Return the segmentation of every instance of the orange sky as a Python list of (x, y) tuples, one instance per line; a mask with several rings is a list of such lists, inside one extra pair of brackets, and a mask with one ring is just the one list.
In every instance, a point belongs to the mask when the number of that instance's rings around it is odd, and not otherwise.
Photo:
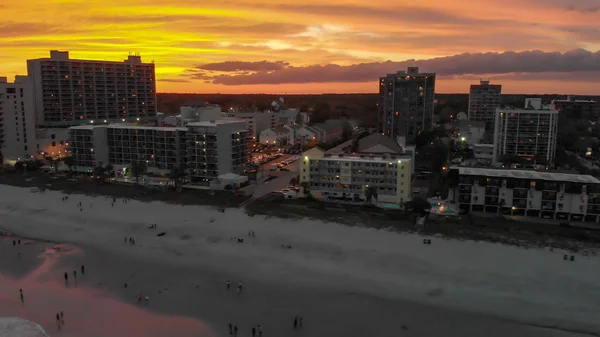
[[(72, 58), (122, 60), (131, 52), (140, 53), (144, 61), (155, 61), (159, 92), (292, 93), (374, 92), (378, 90), (376, 79), (384, 73), (367, 71), (388, 60), (399, 62), (411, 59), (423, 60), (459, 54), (535, 50), (564, 53), (576, 49), (584, 49), (593, 53), (577, 64), (590, 63), (578, 72), (562, 68), (556, 72), (553, 66), (543, 67), (530, 76), (527, 67), (517, 75), (500, 69), (483, 75), (481, 69), (467, 69), (455, 74), (450, 70), (456, 65), (469, 65), (469, 55), (445, 61), (446, 72), (438, 78), (436, 92), (468, 92), (468, 86), (480, 77), (491, 77), (493, 82), (504, 84), (504, 93), (557, 93), (600, 94), (600, 52), (600, 5), (597, 0), (441, 0), (421, 1), (357, 0), (234, 0), (23, 0), (0, 5), (0, 75), (10, 77), (27, 72), (25, 59), (47, 57), (50, 49), (70, 50)], [(323, 83), (329, 74), (309, 67), (329, 64), (340, 65), (338, 81)], [(229, 61), (244, 61), (234, 69), (197, 71), (199, 66)], [(285, 69), (273, 68), (256, 70), (256, 61), (285, 62)], [(518, 62), (510, 55), (490, 61), (490, 67), (507, 62)], [(427, 71), (440, 71), (434, 65)]]

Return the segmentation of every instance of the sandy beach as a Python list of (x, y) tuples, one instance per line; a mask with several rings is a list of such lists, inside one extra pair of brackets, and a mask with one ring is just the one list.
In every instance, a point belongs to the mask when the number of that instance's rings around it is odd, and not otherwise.
[[(251, 336), (251, 327), (261, 324), (265, 336), (402, 336), (558, 336), (595, 335), (600, 333), (600, 323), (597, 318), (600, 302), (599, 257), (577, 255), (574, 262), (563, 260), (563, 251), (542, 249), (527, 249), (480, 242), (450, 240), (433, 237), (431, 245), (423, 245), (421, 236), (345, 226), (306, 219), (296, 220), (247, 216), (241, 209), (228, 209), (223, 213), (206, 206), (181, 206), (157, 202), (115, 201), (111, 198), (73, 195), (63, 202), (64, 194), (57, 192), (33, 193), (29, 189), (1, 185), (0, 190), (0, 228), (24, 239), (21, 245), (13, 246), (11, 237), (0, 240), (0, 316), (18, 316), (38, 323), (52, 336), (228, 336), (227, 323), (238, 324), (240, 336)], [(78, 270), (83, 263), (87, 273), (64, 285), (63, 273)], [(67, 321), (61, 331), (57, 330), (54, 314), (64, 309)], [(294, 315), (304, 316), (304, 327), (293, 329)], [(137, 303), (137, 292), (150, 296), (149, 303)], [(239, 295), (234, 289), (240, 279), (245, 286)], [(19, 299), (18, 288), (26, 290), (24, 304)], [(136, 245), (124, 242), (126, 237), (135, 237)], [(224, 284), (231, 280), (232, 288), (229, 292)], [(256, 237), (248, 237), (248, 230), (254, 230)], [(245, 238), (239, 244), (233, 237)], [(147, 229), (154, 222), (158, 229)]]

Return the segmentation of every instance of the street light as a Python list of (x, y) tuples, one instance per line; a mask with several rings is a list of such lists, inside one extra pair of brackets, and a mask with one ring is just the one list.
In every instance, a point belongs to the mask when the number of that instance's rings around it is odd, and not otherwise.
[(461, 137), (461, 141), (465, 142), (464, 141), (467, 139), (465, 137)]

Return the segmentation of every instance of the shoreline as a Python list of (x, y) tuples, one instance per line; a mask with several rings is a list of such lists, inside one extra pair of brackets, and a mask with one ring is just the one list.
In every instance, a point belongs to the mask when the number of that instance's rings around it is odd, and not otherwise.
[[(144, 203), (132, 201), (125, 204), (118, 203), (118, 217), (111, 217), (105, 212), (111, 210), (110, 200), (100, 197), (77, 197), (94, 203), (93, 208), (80, 211), (75, 207), (63, 206), (58, 192), (48, 192), (44, 195), (15, 189), (13, 195), (23, 195), (29, 201), (46, 199), (46, 208), (32, 208), (18, 202), (7, 202), (10, 198), (0, 201), (9, 209), (3, 212), (5, 219), (21, 219), (23, 226), (0, 226), (18, 235), (41, 237), (50, 241), (69, 242), (86, 250), (105, 249), (100, 255), (121, 256), (164, 268), (165, 263), (186, 271), (194, 270), (201, 275), (223, 275), (223, 271), (266, 288), (302, 289), (310, 293), (334, 292), (346, 301), (353, 296), (374, 301), (373, 307), (390, 305), (405, 307), (425, 306), (421, 311), (443, 311), (473, 317), (474, 307), (486, 308), (492, 303), (499, 306), (478, 319), (497, 322), (502, 319), (532, 326), (544, 322), (569, 331), (581, 331), (585, 324), (571, 324), (568, 316), (556, 321), (557, 309), (544, 308), (545, 313), (528, 312), (519, 319), (505, 313), (517, 304), (506, 291), (513, 287), (517, 290), (527, 285), (510, 279), (516, 277), (522, 279), (531, 267), (516, 264), (508, 274), (494, 276), (498, 271), (489, 266), (487, 249), (500, 250), (503, 255), (520, 256), (545, 260), (557, 258), (561, 255), (543, 250), (527, 250), (484, 243), (452, 241), (434, 238), (435, 244), (426, 250), (417, 235), (400, 233), (394, 236), (390, 232), (311, 221), (306, 219), (290, 221), (247, 216), (240, 210), (228, 209), (224, 214), (206, 207), (168, 205), (160, 203)], [(530, 294), (525, 302), (519, 300), (519, 310), (523, 312), (543, 308), (546, 301)], [(230, 242), (227, 238), (238, 235), (243, 237), (249, 228), (257, 232), (257, 240), (241, 244)], [(165, 230), (168, 235), (157, 239), (145, 226), (150, 221), (158, 222), (158, 232)], [(136, 235), (137, 247), (122, 246), (123, 236)], [(595, 259), (578, 256), (578, 263), (564, 266), (581, 268), (579, 264), (598, 263)], [(505, 278), (507, 290), (495, 289), (498, 276)], [(295, 247), (290, 251), (282, 251), (279, 246), (285, 239)], [(568, 300), (572, 305), (588, 299), (582, 295)], [(459, 258), (444, 257), (446, 249), (452, 249)], [(471, 255), (473, 249), (483, 250), (480, 258)], [(539, 271), (548, 274), (557, 266), (552, 265)], [(526, 291), (547, 295), (545, 291), (532, 288)], [(556, 292), (555, 286), (548, 286), (549, 295)], [(216, 218), (215, 224), (205, 221), (212, 216)], [(53, 217), (61, 216), (65, 221), (52, 221)], [(449, 259), (440, 264), (439, 258)], [(477, 268), (468, 266), (476, 263)], [(390, 264), (400, 262), (401, 266)]]

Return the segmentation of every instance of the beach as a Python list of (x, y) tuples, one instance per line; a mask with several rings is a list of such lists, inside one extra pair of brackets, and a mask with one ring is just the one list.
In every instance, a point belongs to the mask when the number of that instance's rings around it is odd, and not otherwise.
[[(240, 336), (250, 336), (252, 326), (262, 325), (265, 336), (381, 336), (400, 335), (427, 336), (570, 336), (599, 334), (600, 326), (597, 317), (600, 295), (599, 258), (577, 254), (574, 262), (563, 260), (564, 251), (544, 249), (527, 249), (491, 243), (453, 240), (431, 237), (432, 245), (423, 245), (423, 236), (347, 226), (306, 219), (286, 219), (249, 216), (241, 209), (229, 208), (222, 212), (215, 208), (74, 195), (63, 201), (65, 194), (56, 191), (34, 192), (26, 188), (0, 185), (0, 228), (22, 239), (22, 245), (13, 246), (11, 237), (0, 240), (0, 297), (0, 316), (18, 316), (38, 323), (52, 336), (228, 336), (227, 323), (238, 325)], [(78, 270), (83, 264), (87, 272), (65, 286), (63, 274)], [(68, 320), (61, 330), (57, 330), (53, 315), (63, 309)], [(303, 328), (293, 329), (293, 319), (297, 314), (304, 318)], [(150, 297), (149, 302), (137, 303), (138, 291)], [(25, 290), (25, 303), (19, 301), (18, 288)], [(234, 291), (239, 280), (244, 284), (242, 293)], [(135, 237), (135, 246), (126, 241), (126, 237)], [(226, 280), (231, 281), (232, 289), (226, 290)], [(256, 237), (248, 237), (249, 230), (256, 232)], [(240, 244), (234, 237), (245, 239)]]

